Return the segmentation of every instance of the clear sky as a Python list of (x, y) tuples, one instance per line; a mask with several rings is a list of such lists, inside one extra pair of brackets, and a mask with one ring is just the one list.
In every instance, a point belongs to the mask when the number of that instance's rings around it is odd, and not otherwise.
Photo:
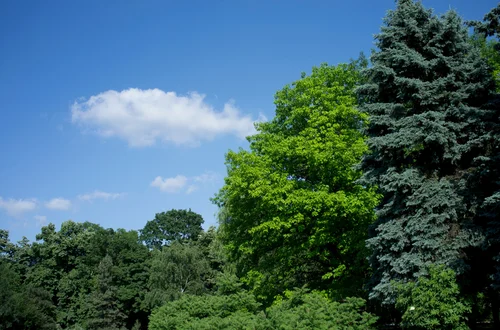
[[(106, 228), (141, 229), (157, 212), (189, 208), (205, 217), (205, 227), (216, 224), (216, 208), (209, 200), (222, 185), (225, 173), (224, 156), (228, 149), (246, 148), (248, 144), (243, 137), (253, 131), (253, 121), (274, 117), (273, 97), (277, 90), (300, 77), (300, 73), (324, 62), (335, 64), (357, 57), (360, 51), (369, 52), (386, 10), (394, 8), (394, 0), (306, 1), (293, 0), (239, 1), (148, 1), (114, 0), (36, 1), (2, 0), (0, 6), (0, 227), (9, 230), (13, 242), (25, 236), (33, 241), (41, 226), (51, 222), (59, 226), (65, 220), (96, 222)], [(424, 0), (423, 4), (441, 14), (453, 7), (466, 19), (480, 19), (498, 2), (491, 0)]]

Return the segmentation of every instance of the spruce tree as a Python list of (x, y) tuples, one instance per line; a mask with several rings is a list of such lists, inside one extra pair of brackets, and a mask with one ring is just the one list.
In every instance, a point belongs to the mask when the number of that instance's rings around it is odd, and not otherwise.
[(96, 287), (89, 297), (89, 313), (87, 323), (87, 329), (122, 329), (124, 325), (126, 316), (123, 314), (118, 305), (117, 292), (117, 288), (113, 285), (112, 280), (113, 280), (112, 271), (113, 264), (112, 259), (109, 255), (106, 255), (99, 264)]
[(429, 264), (447, 264), (459, 274), (465, 272), (464, 253), (466, 248), (479, 245), (482, 237), (473, 225), (473, 213), (468, 205), (467, 177), (474, 159), (481, 153), (484, 111), (479, 107), (494, 87), (487, 65), (468, 41), (468, 33), (457, 13), (451, 10), (440, 18), (414, 0), (398, 0), (396, 10), (388, 12), (380, 32), (376, 37), (378, 51), (374, 52), (371, 59), (373, 66), (365, 71), (369, 82), (358, 89), (362, 110), (370, 115), (370, 124), (367, 130), (370, 153), (362, 162), (365, 184), (375, 185), (384, 196), (377, 210), (378, 219), (366, 243), (373, 253), (370, 260), (374, 272), (370, 286), (370, 297), (381, 300), (386, 304), (393, 304), (395, 296), (392, 281), (411, 281), (425, 274)]

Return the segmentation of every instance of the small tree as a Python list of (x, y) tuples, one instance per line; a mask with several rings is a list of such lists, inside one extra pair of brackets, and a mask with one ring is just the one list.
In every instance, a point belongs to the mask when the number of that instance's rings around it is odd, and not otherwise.
[(472, 311), (469, 306), (460, 301), (459, 297), (460, 291), (455, 279), (456, 273), (452, 270), (447, 268), (443, 265), (436, 266), (432, 265), (429, 269), (429, 277), (421, 277), (415, 282), (410, 282), (403, 284), (396, 285), (398, 293), (396, 307), (403, 313), (401, 325), (404, 329), (467, 329), (465, 313)]

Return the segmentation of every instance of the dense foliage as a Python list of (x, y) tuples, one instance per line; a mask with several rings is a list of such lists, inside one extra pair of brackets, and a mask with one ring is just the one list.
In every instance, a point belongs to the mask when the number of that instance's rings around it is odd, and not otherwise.
[(410, 282), (405, 284), (401, 284), (396, 288), (399, 292), (396, 304), (396, 307), (402, 311), (402, 327), (406, 329), (467, 329), (465, 313), (470, 311), (470, 307), (463, 303), (459, 298), (460, 291), (456, 281), (456, 275), (451, 269), (447, 269), (442, 265), (437, 266), (432, 265), (429, 270), (429, 277), (421, 277), (415, 282)]
[(364, 305), (364, 300), (357, 298), (348, 298), (344, 303), (334, 302), (319, 293), (308, 293), (301, 291), (289, 292), (286, 298), (278, 300), (270, 307), (263, 311), (253, 295), (247, 292), (221, 296), (185, 296), (179, 300), (167, 304), (154, 312), (151, 317), (150, 329), (155, 330), (194, 329), (244, 329), (267, 330), (279, 329), (283, 330), (302, 329), (360, 329), (372, 329), (376, 321), (376, 317), (360, 310)]
[(483, 153), (486, 123), (489, 113), (483, 106), (495, 87), (488, 66), (477, 50), (471, 46), (465, 25), (453, 10), (439, 18), (418, 1), (398, 1), (396, 10), (389, 12), (381, 31), (376, 37), (379, 50), (372, 55), (373, 66), (366, 71), (369, 82), (358, 89), (363, 103), (361, 109), (371, 116), (368, 130), (370, 153), (363, 161), (364, 182), (377, 186), (384, 197), (377, 210), (377, 222), (367, 245), (372, 252), (371, 262), (374, 272), (372, 279), (370, 296), (388, 304), (394, 304), (393, 280), (410, 281), (424, 275), (430, 263), (447, 264), (461, 274), (468, 270), (463, 256), (467, 249), (479, 246), (483, 239), (481, 231), (473, 225), (475, 202), (468, 189), (469, 177), (475, 166), (474, 161)]
[(306, 76), (278, 92), (275, 97), (276, 117), (271, 121), (257, 125), (257, 134), (248, 138), (250, 142), (250, 151), (228, 152), (226, 159), (228, 174), (216, 201), (226, 211), (220, 219), (221, 238), (237, 265), (239, 273), (260, 297), (269, 300), (286, 290), (305, 285), (315, 289), (329, 289), (336, 295), (356, 294), (361, 288), (366, 268), (364, 241), (367, 227), (374, 219), (373, 209), (378, 201), (374, 191), (355, 183), (361, 174), (353, 166), (360, 161), (367, 148), (360, 130), (366, 123), (366, 116), (356, 110), (354, 89), (360, 80), (358, 69), (354, 63), (349, 65), (330, 66), (324, 65), (314, 68), (310, 76)]
[(8, 232), (0, 229), (0, 329), (370, 329), (396, 323), (404, 329), (466, 329), (480, 323), (483, 327), (500, 328), (500, 98), (500, 4), (478, 22), (464, 22), (453, 10), (439, 17), (414, 0), (397, 0), (395, 9), (387, 13), (369, 64), (365, 58), (334, 66), (323, 64), (275, 94), (276, 115), (271, 121), (257, 124), (257, 134), (248, 137), (249, 148), (226, 153), (227, 175), (223, 186), (212, 200), (219, 206), (219, 227), (202, 230), (203, 218), (191, 210), (174, 210), (158, 213), (139, 230), (107, 229), (92, 223), (63, 222), (58, 231), (53, 223), (43, 227), (34, 241), (10, 242)]

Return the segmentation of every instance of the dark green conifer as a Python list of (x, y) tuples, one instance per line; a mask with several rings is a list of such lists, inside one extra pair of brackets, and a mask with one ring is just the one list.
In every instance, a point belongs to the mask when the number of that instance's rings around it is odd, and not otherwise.
[(467, 204), (466, 181), (474, 159), (481, 152), (485, 111), (479, 108), (494, 87), (487, 65), (468, 41), (468, 33), (457, 13), (452, 10), (439, 18), (419, 2), (411, 0), (399, 0), (395, 10), (388, 13), (380, 32), (376, 37), (378, 49), (372, 56), (373, 67), (366, 71), (369, 82), (359, 89), (359, 97), (364, 103), (361, 109), (371, 116), (368, 131), (371, 153), (363, 161), (365, 182), (378, 186), (384, 197), (378, 208), (378, 218), (367, 244), (372, 251), (371, 264), (374, 270), (370, 296), (391, 304), (395, 302), (391, 280), (409, 281), (425, 274), (428, 266), (434, 263), (450, 265), (459, 274), (466, 270), (463, 258), (465, 248), (480, 245), (482, 237), (472, 224), (473, 214)]

